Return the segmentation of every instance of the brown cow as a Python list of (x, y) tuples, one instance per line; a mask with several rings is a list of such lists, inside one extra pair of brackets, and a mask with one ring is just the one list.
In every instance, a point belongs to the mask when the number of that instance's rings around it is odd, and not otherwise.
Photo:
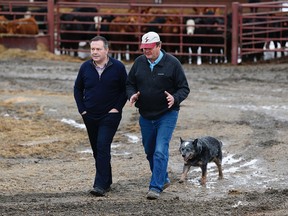
[[(135, 17), (131, 16), (116, 16), (110, 23), (109, 30), (110, 34), (109, 36), (111, 44), (111, 50), (121, 53), (118, 57), (126, 57), (125, 53), (127, 49), (127, 43), (129, 43), (133, 42), (137, 43), (136, 45), (131, 44), (130, 46), (129, 44), (129, 49), (131, 52), (139, 50), (138, 49), (138, 44), (138, 40), (135, 34), (137, 28), (136, 21)], [(133, 55), (132, 53), (132, 57), (133, 59)]]
[(28, 18), (24, 18), (16, 19), (12, 21), (8, 22), (7, 27), (7, 33), (14, 34), (25, 34), (34, 35), (38, 34), (39, 30), (36, 20), (32, 17)]
[(7, 33), (7, 24), (8, 20), (4, 17), (6, 16), (0, 16), (0, 33)]

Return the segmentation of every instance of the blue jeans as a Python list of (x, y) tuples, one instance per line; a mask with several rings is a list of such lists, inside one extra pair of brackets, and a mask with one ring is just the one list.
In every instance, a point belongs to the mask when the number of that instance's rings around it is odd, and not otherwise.
[(140, 115), (139, 122), (141, 129), (142, 141), (146, 155), (147, 160), (149, 161), (150, 169), (152, 173), (149, 189), (162, 193), (164, 184), (170, 182), (167, 169), (168, 168), (169, 152), (169, 143), (172, 137), (173, 132), (176, 126), (177, 121), (178, 117), (178, 111), (169, 111), (156, 120), (149, 120), (144, 118)]
[(95, 161), (96, 172), (93, 187), (98, 187), (105, 190), (109, 188), (112, 183), (112, 179), (111, 156), (111, 143), (119, 125), (120, 121), (122, 117), (121, 113), (110, 113), (104, 117), (100, 119), (94, 119), (90, 116), (86, 114), (83, 118), (87, 131), (93, 154)]

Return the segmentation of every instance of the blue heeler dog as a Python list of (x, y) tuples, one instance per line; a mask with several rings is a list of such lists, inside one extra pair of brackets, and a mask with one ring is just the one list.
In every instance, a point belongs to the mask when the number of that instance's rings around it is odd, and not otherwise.
[(201, 185), (205, 185), (207, 176), (207, 164), (213, 161), (217, 165), (219, 174), (219, 179), (223, 179), (222, 167), (221, 162), (222, 164), (222, 142), (214, 138), (209, 136), (205, 136), (194, 140), (184, 140), (180, 137), (180, 146), (179, 150), (184, 160), (183, 172), (179, 181), (179, 183), (183, 183), (186, 178), (187, 180), (187, 174), (191, 166), (197, 166), (201, 168), (202, 172)]

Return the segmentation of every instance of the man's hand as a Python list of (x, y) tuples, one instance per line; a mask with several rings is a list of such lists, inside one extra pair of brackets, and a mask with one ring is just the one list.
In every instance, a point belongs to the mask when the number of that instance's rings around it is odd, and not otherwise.
[(131, 96), (129, 102), (130, 100), (130, 106), (132, 106), (138, 99), (140, 94), (139, 90), (138, 92), (134, 94)]
[(166, 97), (168, 104), (168, 108), (171, 108), (173, 106), (174, 102), (174, 97), (166, 91), (163, 93), (165, 93), (167, 97)]

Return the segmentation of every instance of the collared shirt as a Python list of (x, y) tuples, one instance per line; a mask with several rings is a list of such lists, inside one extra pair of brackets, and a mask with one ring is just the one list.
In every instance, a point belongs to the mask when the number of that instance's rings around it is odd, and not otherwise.
[(100, 77), (102, 73), (105, 69), (106, 68), (109, 61), (109, 58), (108, 60), (104, 65), (103, 67), (98, 66), (96, 63), (96, 62), (93, 61), (93, 63), (95, 67), (95, 68), (97, 71)]
[(153, 62), (152, 62), (148, 59), (149, 64), (150, 62), (150, 68), (152, 72), (154, 67), (154, 66), (159, 63), (159, 62), (162, 58), (164, 54), (163, 53), (161, 50), (160, 53), (157, 59)]

